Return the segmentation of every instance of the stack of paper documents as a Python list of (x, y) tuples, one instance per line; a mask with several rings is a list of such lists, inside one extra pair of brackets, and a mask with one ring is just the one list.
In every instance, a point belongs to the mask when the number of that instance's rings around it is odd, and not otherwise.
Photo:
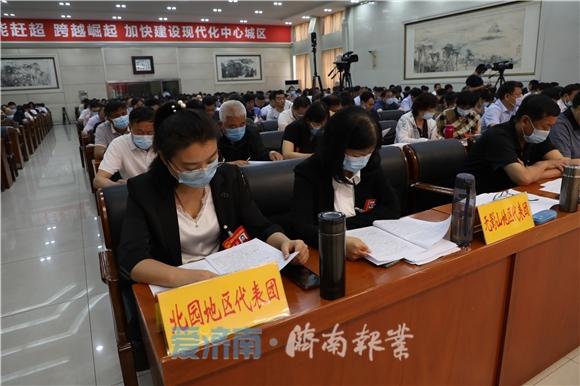
[[(296, 252), (292, 254), (285, 260), (281, 251), (258, 239), (252, 239), (252, 240), (237, 246), (210, 255), (204, 259), (182, 265), (180, 268), (195, 270), (206, 270), (219, 275), (223, 275), (256, 267), (273, 262), (277, 263), (280, 270), (286, 266), (298, 253)], [(165, 287), (149, 285), (153, 295), (171, 289)]]
[[(550, 209), (552, 206), (560, 204), (558, 200), (535, 195), (527, 193), (531, 211), (535, 214), (543, 210)], [(494, 197), (497, 200), (499, 193), (487, 193), (483, 194), (477, 195), (476, 200), (476, 206), (480, 206), (494, 201)], [(511, 189), (501, 198), (507, 198), (515, 195), (523, 193), (518, 191)]]
[(561, 188), (562, 178), (560, 178), (548, 182), (542, 185), (542, 187), (540, 190), (557, 194), (559, 195), (561, 191)]
[(403, 259), (413, 264), (422, 265), (459, 250), (456, 244), (443, 238), (449, 230), (451, 218), (440, 222), (433, 222), (418, 220), (410, 217), (406, 217), (398, 220), (379, 220), (374, 222), (373, 226), (346, 231), (348, 236), (359, 237), (369, 248), (371, 252), (367, 259), (377, 265), (382, 265)]

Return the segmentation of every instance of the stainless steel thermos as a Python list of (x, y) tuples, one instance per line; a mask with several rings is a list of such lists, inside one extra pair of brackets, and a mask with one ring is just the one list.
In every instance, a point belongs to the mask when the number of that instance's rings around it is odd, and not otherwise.
[(580, 189), (580, 166), (574, 165), (569, 165), (564, 167), (560, 194), (559, 209), (566, 212), (576, 212), (578, 204)]
[(332, 300), (340, 298), (345, 295), (345, 262), (346, 244), (345, 242), (346, 218), (344, 214), (340, 212), (323, 212), (318, 214), (319, 226), (320, 279), (320, 295), (322, 299)]

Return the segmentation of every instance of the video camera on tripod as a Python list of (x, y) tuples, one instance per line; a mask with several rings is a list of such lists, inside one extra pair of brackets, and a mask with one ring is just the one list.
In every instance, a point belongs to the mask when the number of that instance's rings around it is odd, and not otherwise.
[(489, 75), (488, 80), (498, 75), (498, 78), (494, 86), (496, 89), (499, 84), (500, 88), (505, 82), (504, 74), (505, 70), (510, 70), (514, 68), (513, 62), (507, 60), (504, 61), (496, 62), (491, 65), (487, 64), (487, 68), (491, 68), (492, 71), (497, 71), (496, 73)]
[(334, 62), (335, 66), (328, 75), (331, 79), (335, 78), (338, 73), (339, 77), (340, 88), (342, 91), (345, 87), (352, 88), (352, 81), (350, 71), (350, 65), (353, 63), (358, 62), (359, 58), (358, 55), (353, 53), (353, 51), (350, 51), (336, 57), (336, 61)]

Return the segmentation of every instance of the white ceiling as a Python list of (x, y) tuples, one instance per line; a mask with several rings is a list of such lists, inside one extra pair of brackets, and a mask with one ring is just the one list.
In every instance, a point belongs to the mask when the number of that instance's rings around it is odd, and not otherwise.
[[(28, 1), (2, 0), (2, 13), (13, 13), (15, 18), (54, 19), (60, 19), (62, 15), (70, 15), (72, 20), (112, 20), (112, 16), (121, 16), (123, 21), (158, 21), (158, 17), (167, 17), (167, 22), (200, 22), (201, 18), (208, 18), (210, 22), (225, 23), (238, 23), (242, 20), (247, 20), (248, 24), (273, 24), (283, 25), (287, 20), (297, 24), (304, 22), (303, 16), (323, 16), (328, 14), (324, 9), (340, 10), (349, 5), (351, 1), (281, 1), (283, 6), (274, 6), (274, 1), (248, 1), (240, 0), (236, 3), (231, 3), (226, 0), (222, 1), (73, 1), (69, 0), (70, 6), (60, 6), (58, 1)], [(115, 4), (125, 4), (127, 8), (117, 8)], [(177, 10), (167, 10), (166, 6), (174, 6)], [(213, 12), (214, 7), (223, 11), (219, 13)], [(262, 10), (262, 14), (255, 14), (254, 10)], [(8, 17), (2, 16), (2, 20)]]

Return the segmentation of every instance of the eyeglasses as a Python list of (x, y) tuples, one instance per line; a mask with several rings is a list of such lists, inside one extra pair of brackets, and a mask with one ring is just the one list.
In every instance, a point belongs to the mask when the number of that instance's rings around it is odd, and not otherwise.
[[(520, 193), (512, 193), (507, 190), (504, 190), (504, 191), (496, 193), (493, 197), (493, 201), (501, 200), (502, 199), (511, 197), (516, 195)], [(528, 198), (528, 201), (537, 201), (540, 199), (534, 198), (532, 199)]]

